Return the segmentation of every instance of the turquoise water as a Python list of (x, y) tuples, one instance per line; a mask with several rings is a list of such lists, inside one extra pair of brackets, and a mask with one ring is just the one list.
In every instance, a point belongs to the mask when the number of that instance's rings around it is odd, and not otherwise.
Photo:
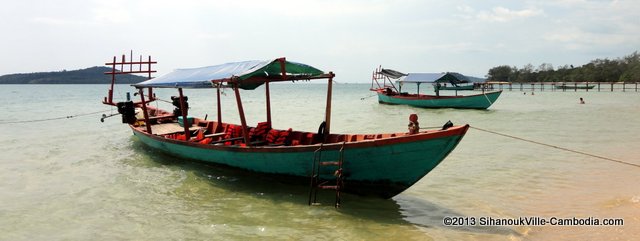
[[(179, 160), (143, 146), (117, 116), (100, 123), (100, 113), (50, 121), (19, 123), (14, 122), (56, 118), (99, 111), (117, 111), (99, 103), (106, 94), (107, 85), (1, 85), (0, 90), (0, 153), (0, 240), (39, 240), (132, 239), (137, 240), (182, 239), (244, 240), (248, 239), (367, 240), (481, 240), (634, 239), (640, 231), (640, 201), (639, 168), (524, 142), (471, 129), (459, 145), (441, 165), (411, 188), (390, 200), (371, 199), (348, 195), (343, 200), (343, 207), (337, 210), (332, 207), (330, 194), (322, 200), (328, 205), (307, 207), (307, 187), (281, 183), (272, 179), (255, 177), (247, 173)], [(409, 114), (418, 113), (421, 127), (440, 126), (449, 120), (457, 124), (464, 124), (633, 163), (640, 164), (640, 92), (538, 92), (534, 95), (506, 91), (489, 110), (422, 109), (405, 106), (381, 105), (370, 95), (367, 84), (336, 84), (334, 88), (332, 131), (343, 133), (405, 132)], [(271, 85), (274, 127), (315, 131), (324, 117), (326, 85), (305, 83)], [(606, 227), (572, 226), (568, 227), (546, 226), (453, 227), (442, 225), (445, 216), (512, 218), (533, 216), (570, 218), (575, 217), (624, 218), (624, 226)], [(215, 96), (211, 90), (186, 90), (191, 107), (190, 115), (215, 117)], [(262, 86), (256, 90), (241, 92), (249, 125), (265, 120), (264, 90)], [(223, 99), (223, 121), (239, 123), (234, 94), (228, 90)], [(164, 99), (177, 94), (170, 90), (158, 90), (158, 96)], [(119, 85), (115, 95), (122, 98), (130, 88)], [(577, 104), (580, 97), (585, 98), (586, 105)], [(160, 102), (158, 106), (170, 109), (169, 104)]]

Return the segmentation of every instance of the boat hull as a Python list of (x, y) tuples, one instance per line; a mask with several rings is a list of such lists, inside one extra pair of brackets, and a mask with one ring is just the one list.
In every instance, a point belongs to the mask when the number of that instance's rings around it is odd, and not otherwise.
[(439, 87), (440, 90), (450, 90), (465, 91), (469, 91), (474, 90), (474, 86), (472, 85), (466, 85), (462, 86), (447, 86)]
[(383, 92), (378, 92), (378, 99), (379, 103), (390, 104), (399, 104), (427, 108), (448, 108), (471, 109), (487, 109), (496, 101), (502, 92), (503, 91), (494, 91), (481, 94), (462, 96), (443, 96), (421, 95), (388, 95)]
[[(344, 192), (386, 198), (392, 197), (410, 187), (431, 171), (457, 146), (469, 127), (469, 125), (452, 127), (444, 131), (440, 130), (406, 136), (354, 142), (326, 144), (322, 144), (321, 161), (338, 161), (340, 154), (340, 148), (344, 145), (343, 158)], [(180, 141), (149, 134), (132, 126), (134, 135), (143, 143), (151, 147), (161, 150), (177, 157), (215, 164), (219, 164), (255, 172), (293, 178), (287, 179), (308, 185), (312, 171), (314, 152), (320, 148), (321, 144), (302, 146), (261, 147), (244, 147), (217, 145), (206, 145), (193, 142)], [(335, 179), (332, 174), (336, 166), (327, 166), (320, 170), (321, 178), (328, 180)]]

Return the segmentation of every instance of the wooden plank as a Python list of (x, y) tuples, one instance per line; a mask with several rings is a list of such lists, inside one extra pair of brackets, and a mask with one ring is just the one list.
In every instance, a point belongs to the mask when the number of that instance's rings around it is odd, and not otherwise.
[[(184, 132), (184, 127), (181, 126), (177, 123), (161, 123), (163, 124), (159, 124), (151, 125), (152, 133), (153, 133), (157, 135), (162, 135), (174, 133), (179, 133)], [(198, 129), (201, 127), (195, 126), (193, 126), (188, 130), (193, 131)]]

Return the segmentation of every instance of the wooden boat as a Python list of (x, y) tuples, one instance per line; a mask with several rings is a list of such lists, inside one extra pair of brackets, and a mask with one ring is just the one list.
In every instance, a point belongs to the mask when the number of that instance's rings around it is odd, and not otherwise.
[(474, 90), (474, 85), (453, 85), (451, 86), (442, 86), (441, 85), (440, 90), (448, 90), (465, 91), (469, 91)]
[(399, 104), (427, 108), (448, 108), (471, 109), (486, 109), (492, 105), (499, 97), (502, 91), (496, 91), (464, 96), (442, 96), (418, 94), (396, 93), (388, 93), (384, 90), (377, 90), (378, 99), (379, 103), (401, 105)]
[(570, 90), (587, 89), (592, 89), (596, 86), (594, 85), (568, 85), (562, 84), (564, 85), (555, 85), (555, 88), (558, 89)]
[[(407, 105), (426, 108), (448, 108), (471, 109), (486, 109), (496, 102), (502, 91), (493, 91), (487, 92), (482, 89), (482, 93), (463, 96), (457, 94), (457, 88), (454, 95), (440, 95), (440, 90), (444, 89), (440, 83), (448, 83), (455, 84), (462, 81), (456, 75), (449, 73), (414, 73), (406, 74), (393, 70), (380, 68), (373, 72), (372, 83), (370, 90), (376, 92), (379, 103), (388, 104)], [(434, 85), (435, 95), (428, 95), (420, 94), (420, 84), (429, 83)], [(402, 91), (402, 85), (408, 83), (413, 83), (417, 84), (417, 93), (411, 94)], [(397, 88), (393, 80), (399, 84), (401, 88)], [(470, 85), (472, 89), (474, 85)]]
[[(112, 94), (116, 75), (130, 73), (152, 73), (152, 70), (133, 71), (117, 70), (116, 66), (136, 65), (151, 65), (152, 61), (127, 62), (124, 57), (121, 62), (106, 63), (113, 66), (111, 88), (104, 100), (104, 104), (117, 106), (124, 122), (128, 124), (139, 141), (149, 146), (181, 158), (228, 166), (258, 173), (285, 177), (310, 186), (310, 204), (312, 193), (322, 189), (335, 190), (337, 198), (341, 192), (389, 198), (407, 189), (435, 168), (458, 144), (468, 129), (468, 125), (455, 126), (446, 125), (441, 129), (423, 130), (414, 135), (403, 132), (376, 134), (340, 134), (331, 132), (332, 81), (335, 75), (331, 72), (326, 73), (308, 65), (288, 61), (284, 58), (265, 61), (246, 61), (193, 69), (180, 69), (163, 76), (133, 85), (141, 101), (114, 102)], [(309, 80), (326, 79), (328, 87), (325, 116), (317, 132), (272, 129), (269, 85), (271, 82)], [(213, 88), (217, 94), (217, 121), (188, 116), (188, 98), (182, 94), (182, 88)], [(239, 89), (252, 90), (263, 84), (266, 88), (266, 120), (254, 126), (247, 125)], [(234, 91), (241, 123), (233, 124), (222, 121), (220, 106), (220, 88), (230, 88)], [(153, 88), (176, 88), (179, 96), (171, 97), (176, 109), (171, 112), (152, 107), (148, 102), (159, 100), (153, 93)], [(135, 109), (140, 112), (136, 118)]]

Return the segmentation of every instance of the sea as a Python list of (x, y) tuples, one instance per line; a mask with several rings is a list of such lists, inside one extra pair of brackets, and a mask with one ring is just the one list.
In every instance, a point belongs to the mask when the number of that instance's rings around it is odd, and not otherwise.
[[(389, 200), (344, 194), (340, 208), (334, 208), (333, 192), (327, 191), (319, 197), (321, 205), (308, 206), (308, 187), (229, 168), (179, 159), (147, 147), (134, 137), (131, 130), (116, 116), (100, 120), (102, 116), (117, 113), (117, 109), (101, 104), (109, 85), (0, 85), (0, 236), (0, 240), (635, 240), (640, 232), (640, 93), (632, 89), (625, 91), (538, 91), (507, 91), (487, 110), (431, 109), (379, 104), (366, 84), (335, 83), (333, 87), (331, 129), (332, 133), (375, 133), (407, 131), (409, 114), (418, 114), (421, 128), (439, 128), (449, 120), (456, 125), (469, 124), (471, 128), (459, 144), (441, 164), (409, 189)], [(327, 84), (308, 82), (271, 84), (272, 116), (274, 128), (315, 131), (325, 116)], [(190, 106), (190, 116), (217, 119), (215, 89), (185, 90)], [(265, 90), (264, 85), (252, 91), (240, 91), (249, 125), (266, 120)], [(223, 122), (240, 123), (235, 96), (232, 90), (224, 90), (221, 100)], [(125, 100), (128, 91), (135, 100), (133, 87), (118, 84), (113, 92), (116, 100)], [(173, 89), (157, 89), (156, 96), (165, 101), (178, 92)], [(171, 104), (158, 100), (154, 106), (171, 110)], [(421, 93), (430, 92), (423, 87)]]

